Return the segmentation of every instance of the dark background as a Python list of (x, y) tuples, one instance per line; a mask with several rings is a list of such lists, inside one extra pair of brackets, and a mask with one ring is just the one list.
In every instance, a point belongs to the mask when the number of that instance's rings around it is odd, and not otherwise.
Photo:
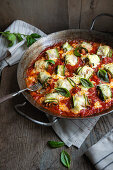
[[(3, 31), (13, 20), (20, 19), (25, 21), (41, 29), (46, 33), (49, 33), (66, 29), (73, 28), (82, 28), (89, 29), (93, 18), (97, 15), (104, 12), (105, 13), (113, 13), (113, 0), (0, 0), (0, 27)], [(113, 19), (109, 19), (108, 17), (103, 17), (98, 20), (96, 27), (98, 30), (111, 31), (112, 33), (113, 27)]]

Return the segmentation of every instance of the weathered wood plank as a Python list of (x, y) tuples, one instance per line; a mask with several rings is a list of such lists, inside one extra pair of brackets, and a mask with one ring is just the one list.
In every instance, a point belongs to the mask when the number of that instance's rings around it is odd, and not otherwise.
[(33, 0), (35, 1), (27, 0), (21, 0), (17, 1), (13, 0), (5, 0), (0, 2), (0, 28), (4, 30), (11, 22), (15, 20), (20, 19), (29, 23), (39, 28), (46, 33), (49, 33), (61, 30), (68, 29), (68, 13), (67, 0), (44, 0)]
[(76, 1), (78, 0), (68, 0), (68, 12), (69, 24), (69, 28), (71, 28), (75, 29), (80, 28), (80, 24), (81, 12), (81, 4), (82, 0)]
[[(80, 28), (89, 29), (90, 29), (91, 24), (94, 17), (101, 13), (109, 13), (113, 14), (113, 1), (111, 0), (103, 1), (105, 0), (82, 0), (81, 11), (81, 15)], [(113, 32), (112, 27), (113, 29), (113, 18), (106, 17), (102, 17), (98, 19), (95, 25), (95, 28), (100, 31), (106, 31), (106, 32), (108, 31)]]

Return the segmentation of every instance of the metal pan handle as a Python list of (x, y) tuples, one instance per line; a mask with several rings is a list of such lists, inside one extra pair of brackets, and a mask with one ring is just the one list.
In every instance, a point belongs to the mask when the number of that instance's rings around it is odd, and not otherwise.
[(49, 123), (41, 122), (32, 118), (24, 113), (25, 112), (20, 111), (19, 107), (20, 108), (21, 108), (26, 105), (26, 102), (23, 102), (25, 103), (15, 105), (15, 109), (17, 113), (18, 113), (22, 116), (35, 123), (40, 125), (47, 126), (51, 126), (55, 124), (58, 120), (59, 119), (55, 117), (55, 119)]
[(93, 19), (90, 29), (91, 30), (93, 30), (95, 22), (97, 19), (98, 18), (104, 16), (113, 17), (113, 15), (108, 13), (102, 13), (98, 15)]

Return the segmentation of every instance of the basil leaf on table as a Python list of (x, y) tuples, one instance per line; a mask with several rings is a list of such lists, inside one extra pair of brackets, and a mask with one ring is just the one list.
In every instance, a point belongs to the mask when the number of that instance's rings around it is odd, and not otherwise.
[(98, 70), (97, 75), (102, 81), (109, 82), (109, 78), (107, 72), (105, 70), (99, 69), (99, 72)]
[(53, 148), (57, 148), (61, 147), (65, 145), (64, 142), (51, 141), (48, 141), (48, 145)]
[(17, 33), (16, 36), (17, 40), (20, 42), (23, 40), (22, 35), (19, 33)]
[(32, 33), (30, 36), (33, 38), (40, 38), (41, 36), (40, 35), (36, 33)]
[(0, 32), (0, 35), (1, 33), (3, 37), (4, 36), (9, 42), (8, 46), (10, 47), (13, 46), (13, 45), (16, 40), (16, 38), (19, 42), (23, 40), (23, 37), (21, 36), (24, 36), (27, 42), (27, 46), (29, 47), (31, 45), (35, 42), (36, 42), (36, 38), (40, 38), (41, 36), (40, 35), (36, 33), (32, 33), (31, 35), (27, 35), (19, 33), (12, 33), (9, 31), (5, 31), (7, 32)]
[(52, 60), (45, 60), (49, 63), (54, 64), (56, 63)]
[(72, 96), (71, 95), (69, 91), (65, 88), (55, 88), (55, 90), (63, 96), (68, 97)]
[(90, 81), (84, 78), (81, 78), (80, 81), (82, 85), (83, 86), (87, 88), (91, 88), (94, 87), (93, 83)]
[(65, 151), (63, 150), (61, 153), (61, 158), (60, 158), (62, 163), (65, 167), (69, 168), (71, 163), (70, 155)]
[[(8, 41), (9, 42), (8, 45), (10, 47), (13, 45), (16, 39), (16, 38), (15, 34), (11, 33), (9, 32), (11, 31), (5, 31), (7, 32), (3, 32), (2, 34)], [(0, 33), (1, 33), (1, 32), (0, 31)]]

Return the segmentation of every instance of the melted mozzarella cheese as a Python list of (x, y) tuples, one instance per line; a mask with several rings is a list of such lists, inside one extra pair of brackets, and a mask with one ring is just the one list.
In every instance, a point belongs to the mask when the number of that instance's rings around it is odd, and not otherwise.
[(83, 66), (85, 67), (82, 67), (78, 73), (78, 75), (82, 78), (86, 78), (87, 80), (90, 76), (91, 78), (91, 76), (94, 71), (91, 67), (87, 66)]
[(97, 102), (95, 102), (94, 106), (95, 110), (97, 108), (103, 107), (102, 106), (98, 100)]
[(97, 55), (93, 54), (91, 55), (87, 55), (87, 57), (89, 61), (89, 63), (92, 67), (93, 68), (98, 67), (96, 66), (100, 64), (100, 59)]
[(78, 61), (76, 56), (73, 54), (69, 55), (71, 54), (67, 54), (65, 58), (65, 63), (67, 64), (71, 64), (69, 65), (74, 66), (77, 62)]
[(113, 77), (113, 63), (108, 63), (110, 64), (106, 64), (104, 67), (108, 72), (109, 70), (109, 72)]
[(67, 90), (71, 90), (73, 87), (67, 79), (63, 79), (65, 80), (58, 80), (57, 83), (58, 87), (61, 88), (66, 88)]
[(69, 110), (67, 106), (65, 106), (67, 105), (63, 103), (59, 103), (59, 109), (66, 112), (69, 112)]
[(71, 111), (75, 114), (79, 113), (81, 111), (79, 110), (85, 109), (85, 99), (84, 95), (80, 95), (76, 94), (76, 95), (72, 97), (74, 97), (73, 101), (74, 99), (74, 108), (71, 109)]
[(102, 46), (101, 46), (98, 48), (97, 55), (101, 55), (106, 57), (109, 53), (110, 49), (110, 47), (106, 45)]
[(43, 71), (47, 68), (48, 64), (47, 61), (43, 60), (45, 59), (39, 59), (41, 60), (37, 60), (35, 63), (35, 67), (34, 65), (36, 71), (39, 72)]
[(89, 51), (93, 50), (92, 49), (92, 45), (90, 43), (84, 42), (80, 45), (85, 48)]
[(47, 78), (51, 77), (50, 73), (49, 73), (46, 71), (42, 72), (40, 72), (38, 78), (42, 84)]

